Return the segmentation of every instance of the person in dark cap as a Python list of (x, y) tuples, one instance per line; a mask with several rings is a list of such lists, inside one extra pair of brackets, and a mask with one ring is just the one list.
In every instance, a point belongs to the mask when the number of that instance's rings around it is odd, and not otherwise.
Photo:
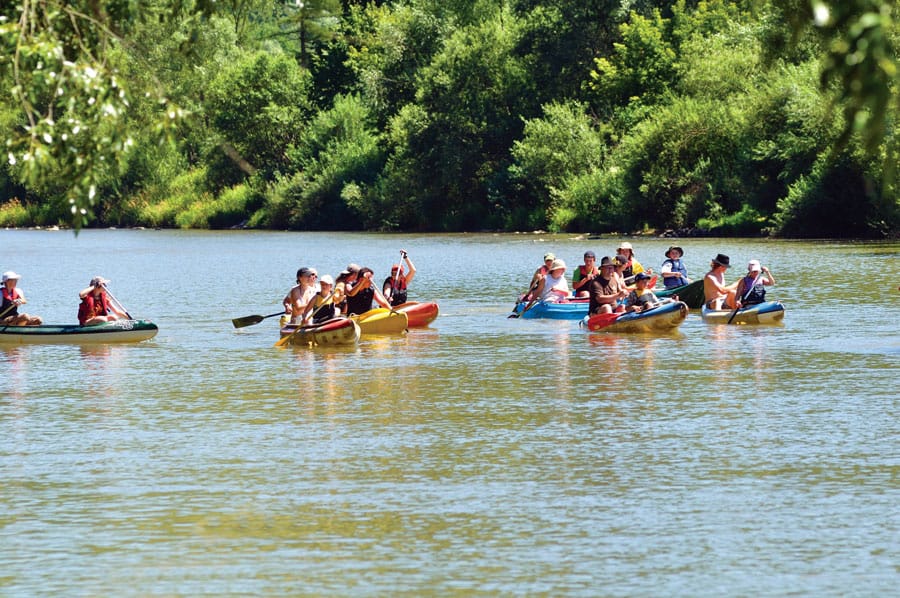
[(672, 246), (664, 253), (667, 259), (662, 263), (661, 270), (664, 285), (666, 289), (671, 289), (686, 285), (691, 282), (688, 277), (687, 270), (682, 260), (683, 250), (680, 246)]
[(657, 306), (661, 303), (658, 297), (647, 286), (652, 277), (644, 272), (640, 272), (634, 276), (635, 289), (631, 291), (625, 300), (625, 308), (627, 312), (635, 312), (639, 313), (653, 308)]
[(707, 307), (714, 310), (729, 309), (733, 309), (735, 305), (735, 298), (734, 298), (737, 282), (727, 285), (725, 283), (725, 272), (730, 266), (730, 258), (726, 255), (719, 254), (711, 261), (710, 270), (704, 277), (704, 287), (705, 299)]
[(610, 257), (606, 256), (601, 259), (600, 266), (600, 274), (592, 279), (587, 285), (590, 300), (589, 305), (589, 311), (591, 315), (604, 313), (623, 312), (622, 306), (618, 305), (618, 301), (628, 296), (628, 291), (615, 272), (615, 263)]
[(283, 300), (286, 314), (290, 316), (290, 323), (297, 324), (301, 324), (302, 317), (308, 303), (317, 293), (316, 285), (317, 277), (317, 272), (314, 268), (302, 267), (297, 272), (296, 277), (297, 283), (288, 293)]
[(576, 297), (588, 297), (587, 285), (592, 279), (600, 274), (599, 270), (596, 264), (596, 257), (594, 251), (586, 251), (584, 254), (584, 263), (574, 270), (572, 287), (573, 293)]

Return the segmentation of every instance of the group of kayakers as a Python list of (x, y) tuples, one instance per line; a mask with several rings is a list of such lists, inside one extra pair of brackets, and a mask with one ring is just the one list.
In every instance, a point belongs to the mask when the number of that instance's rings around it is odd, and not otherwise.
[(390, 276), (385, 279), (380, 290), (374, 282), (374, 270), (351, 262), (335, 279), (326, 273), (319, 279), (317, 269), (310, 267), (302, 267), (297, 272), (297, 284), (291, 288), (283, 300), (285, 311), (292, 324), (319, 323), (339, 315), (362, 314), (372, 309), (374, 302), (387, 309), (407, 302), (407, 290), (416, 273), (416, 269), (406, 250), (400, 250), (400, 262), (392, 266)]
[[(522, 301), (532, 304), (537, 301), (556, 302), (571, 299), (589, 299), (589, 314), (616, 313), (646, 310), (662, 303), (652, 290), (653, 284), (658, 277), (653, 275), (652, 269), (645, 269), (637, 259), (631, 242), (623, 242), (618, 245), (615, 256), (603, 256), (597, 264), (596, 254), (589, 250), (584, 253), (584, 263), (573, 270), (571, 288), (566, 277), (566, 263), (551, 253), (544, 254), (544, 263), (534, 273), (527, 293), (522, 296)], [(757, 260), (751, 260), (748, 265), (748, 275), (726, 286), (724, 274), (730, 263), (728, 256), (719, 254), (711, 262), (711, 269), (703, 278), (706, 302), (711, 309), (732, 309), (765, 301), (765, 286), (776, 283), (770, 271)], [(668, 290), (683, 287), (692, 282), (683, 261), (684, 251), (680, 246), (672, 245), (666, 250), (660, 271), (664, 288)]]
[[(100, 276), (96, 276), (91, 279), (88, 287), (79, 292), (80, 302), (78, 312), (79, 325), (86, 326), (115, 321), (119, 319), (130, 319), (130, 317), (121, 305), (110, 295), (106, 286), (110, 281)], [(27, 301), (21, 289), (17, 285), (22, 276), (13, 271), (7, 271), (2, 274), (2, 304), (0, 304), (0, 325), (7, 326), (40, 326), (43, 322), (42, 317), (18, 312), (19, 306), (24, 305)]]

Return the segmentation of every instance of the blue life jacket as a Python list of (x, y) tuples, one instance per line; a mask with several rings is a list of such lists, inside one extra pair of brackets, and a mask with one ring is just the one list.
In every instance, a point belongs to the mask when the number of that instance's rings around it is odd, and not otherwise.
[(668, 289), (679, 287), (688, 284), (687, 277), (687, 271), (681, 259), (674, 259), (669, 258), (663, 262), (663, 266), (670, 262), (671, 266), (671, 271), (679, 273), (681, 275), (677, 277), (664, 277), (663, 280), (665, 288)]

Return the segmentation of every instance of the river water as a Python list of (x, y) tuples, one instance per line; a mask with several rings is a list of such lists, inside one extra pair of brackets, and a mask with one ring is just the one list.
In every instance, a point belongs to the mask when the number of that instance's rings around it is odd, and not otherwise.
[[(617, 240), (545, 235), (415, 235), (87, 230), (76, 236), (67, 231), (4, 231), (0, 270), (19, 271), (30, 311), (55, 324), (75, 321), (78, 293), (96, 273), (111, 279), (110, 289), (132, 314), (159, 323), (156, 339), (127, 347), (30, 346), (0, 348), (0, 595), (146, 596), (151, 595), (547, 595), (616, 596), (895, 595), (900, 581), (900, 333), (900, 243), (681, 239), (691, 277), (701, 277), (717, 252), (731, 255), (735, 278), (752, 257), (770, 267), (778, 283), (768, 294), (787, 305), (784, 326), (709, 326), (693, 311), (678, 333), (660, 338), (584, 333), (575, 323), (506, 318), (547, 250), (576, 267), (584, 250), (611, 255)], [(441, 314), (431, 327), (402, 336), (365, 339), (353, 350), (276, 349), (277, 318), (234, 330), (231, 318), (276, 312), (300, 265), (336, 275), (349, 261), (371, 266), (382, 279), (403, 248), (419, 270), (409, 298), (440, 303)], [(658, 268), (669, 240), (631, 239), (644, 266)]]

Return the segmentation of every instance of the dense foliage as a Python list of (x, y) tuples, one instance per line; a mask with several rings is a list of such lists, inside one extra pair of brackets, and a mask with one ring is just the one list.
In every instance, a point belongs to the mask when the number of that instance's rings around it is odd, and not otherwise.
[(449, 231), (470, 230), (677, 231), (681, 234), (896, 237), (900, 223), (895, 122), (898, 111), (895, 2), (881, 0), (501, 0), (229, 0), (20, 0), (0, 7), (0, 79), (8, 92), (0, 104), (0, 129), (8, 150), (0, 174), (0, 225), (97, 225), (218, 228), (227, 227)]

